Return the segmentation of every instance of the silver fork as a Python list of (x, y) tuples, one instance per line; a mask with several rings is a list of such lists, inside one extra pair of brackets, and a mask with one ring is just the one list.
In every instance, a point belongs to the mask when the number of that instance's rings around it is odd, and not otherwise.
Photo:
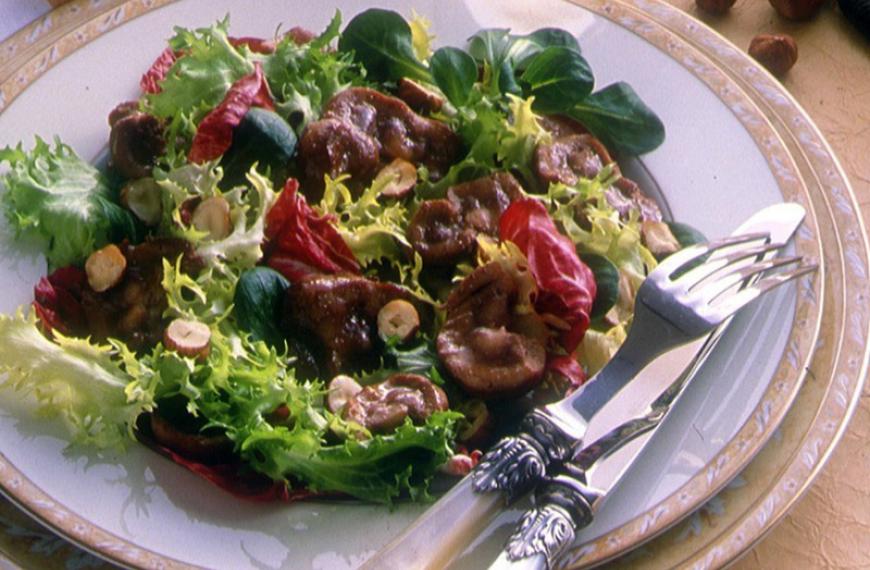
[(669, 257), (650, 273), (638, 291), (633, 322), (626, 341), (607, 365), (591, 380), (569, 397), (531, 413), (523, 421), (520, 435), (503, 439), (486, 455), (472, 475), (474, 491), (479, 492), (503, 491), (513, 498), (545, 475), (548, 464), (565, 461), (581, 446), (589, 422), (595, 414), (633, 379), (640, 370), (661, 354), (706, 334), (747, 304), (771, 289), (816, 270), (816, 265), (805, 265), (763, 278), (742, 289), (734, 289), (738, 284), (772, 269), (799, 264), (800, 257), (770, 258), (747, 264), (746, 260), (762, 257), (782, 247), (782, 243), (768, 243), (768, 233), (752, 233), (722, 239), (688, 248)]
[[(581, 449), (590, 420), (647, 365), (659, 355), (708, 333), (742, 307), (771, 289), (813, 271), (814, 265), (803, 266), (758, 280), (750, 286), (737, 290), (735, 285), (770, 269), (796, 264), (801, 260), (795, 257), (763, 259), (782, 247), (784, 243), (771, 243), (769, 232), (754, 232), (690, 247), (667, 258), (647, 277), (637, 294), (634, 320), (627, 339), (608, 365), (581, 388), (563, 400), (532, 412), (521, 423), (519, 435), (502, 438), (471, 474), (460, 482), (403, 533), (367, 562), (364, 568), (436, 568), (442, 566), (478, 532), (481, 521), (489, 520), (501, 508), (502, 498), (515, 498), (543, 479), (550, 465), (563, 463)], [(789, 204), (780, 204), (759, 213), (742, 226), (752, 228), (778, 228), (785, 217), (793, 227), (777, 238), (786, 241), (804, 215), (801, 207)]]

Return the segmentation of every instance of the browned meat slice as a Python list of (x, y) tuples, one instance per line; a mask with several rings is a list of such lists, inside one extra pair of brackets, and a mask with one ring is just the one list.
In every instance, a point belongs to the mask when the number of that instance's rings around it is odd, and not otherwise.
[(465, 226), (478, 232), (497, 237), (499, 219), (511, 202), (521, 196), (523, 192), (519, 182), (509, 172), (499, 172), (490, 176), (481, 178), (451, 187), (447, 193), (447, 199), (459, 206)]
[(425, 164), (433, 178), (440, 178), (454, 161), (459, 147), (459, 138), (445, 123), (418, 115), (403, 101), (371, 89), (359, 87), (348, 89), (338, 94), (327, 103), (324, 110), (324, 117), (333, 117), (352, 123), (379, 142), (384, 159), (402, 158), (416, 164)]
[(643, 193), (637, 184), (628, 178), (622, 177), (610, 188), (605, 193), (605, 197), (610, 205), (619, 212), (621, 217), (626, 218), (632, 208), (640, 211), (640, 219), (644, 221), (659, 222), (663, 219), (661, 211), (658, 205), (654, 200)]
[(330, 372), (334, 374), (356, 367), (376, 364), (377, 322), (377, 316), (381, 308), (393, 299), (415, 300), (409, 293), (397, 285), (379, 282), (356, 276), (312, 275), (292, 284), (288, 289), (285, 305), (285, 326), (290, 335), (304, 341), (320, 351)]
[(459, 206), (454, 202), (444, 199), (424, 201), (411, 220), (407, 232), (408, 239), (415, 251), (419, 253), (424, 263), (432, 265), (450, 265), (463, 256), (473, 251), (476, 233), (465, 227)]
[(188, 242), (178, 239), (162, 238), (147, 241), (137, 246), (120, 246), (127, 263), (123, 278), (118, 284), (102, 293), (95, 292), (89, 287), (82, 292), (82, 304), (88, 323), (88, 329), (95, 339), (118, 338), (137, 350), (151, 348), (161, 340), (167, 320), (162, 316), (167, 307), (166, 293), (162, 285), (163, 273), (163, 258), (173, 263), (182, 255), (182, 271), (195, 274), (201, 267), (194, 255), (193, 249)]
[(532, 388), (542, 379), (545, 366), (548, 334), (546, 327), (537, 315), (516, 315), (514, 309), (517, 300), (518, 286), (514, 278), (499, 263), (491, 263), (475, 270), (451, 293), (447, 301), (447, 319), (437, 338), (437, 351), (447, 370), (468, 393), (484, 398), (517, 396)]
[(444, 99), (437, 94), (412, 80), (405, 78), (401, 78), (398, 83), (398, 89), (397, 93), (398, 97), (408, 104), (414, 111), (425, 114), (429, 114), (440, 110), (444, 103)]
[(378, 172), (381, 157), (377, 143), (364, 132), (348, 122), (332, 118), (328, 118), (311, 123), (307, 128), (300, 142), (300, 155), (303, 159), (307, 183), (306, 192), (310, 186), (313, 192), (308, 196), (314, 199), (319, 199), (319, 192), (313, 189), (322, 189), (324, 174), (334, 178), (342, 174), (349, 174), (355, 181), (368, 181)]
[(136, 179), (149, 176), (158, 157), (163, 154), (165, 147), (162, 123), (152, 115), (137, 111), (128, 103), (122, 103), (110, 115), (109, 120), (111, 125), (110, 148), (111, 164), (120, 174), (129, 179)]
[(510, 173), (501, 172), (454, 186), (448, 189), (446, 199), (424, 201), (410, 222), (407, 234), (412, 247), (419, 253), (425, 263), (435, 265), (449, 265), (458, 261), (462, 256), (473, 252), (477, 235), (481, 233), (497, 237), (499, 219), (513, 200), (522, 195), (522, 189), (519, 183)]
[(448, 399), (443, 390), (424, 377), (416, 374), (395, 374), (383, 382), (365, 387), (349, 399), (343, 411), (344, 418), (357, 423), (376, 433), (390, 433), (405, 422), (405, 418), (409, 418), (416, 424), (421, 424), (436, 411), (444, 411), (448, 409)]
[[(553, 183), (576, 184), (579, 178), (595, 178), (604, 166), (614, 162), (606, 148), (598, 139), (589, 134), (572, 134), (564, 136), (558, 136), (550, 144), (538, 144), (533, 157), (533, 168), (538, 179), (545, 184)], [(637, 184), (622, 176), (605, 194), (608, 203), (625, 218), (632, 209), (640, 211), (641, 219), (648, 221), (661, 221), (662, 216), (658, 205), (641, 191)], [(553, 123), (553, 133), (566, 131), (565, 125), (561, 123)]]
[(324, 173), (333, 176), (343, 173), (351, 174), (354, 188), (362, 188), (377, 174), (379, 162), (388, 162), (398, 158), (427, 167), (433, 179), (441, 178), (454, 161), (460, 144), (459, 138), (445, 123), (417, 115), (403, 100), (366, 88), (350, 88), (336, 95), (325, 105), (322, 119), (309, 125), (303, 135), (300, 145), (300, 156), (305, 168), (306, 178), (305, 192), (315, 198), (322, 190)]
[(605, 147), (593, 136), (585, 134), (556, 138), (550, 144), (539, 144), (535, 150), (533, 161), (533, 167), (538, 178), (546, 184), (559, 182), (570, 185), (576, 184), (579, 178), (594, 178), (600, 171), (605, 164), (609, 164), (612, 160)]
[(538, 121), (541, 127), (552, 134), (554, 138), (558, 138), (578, 134), (585, 134), (589, 132), (583, 125), (574, 119), (563, 115), (547, 115), (539, 117)]

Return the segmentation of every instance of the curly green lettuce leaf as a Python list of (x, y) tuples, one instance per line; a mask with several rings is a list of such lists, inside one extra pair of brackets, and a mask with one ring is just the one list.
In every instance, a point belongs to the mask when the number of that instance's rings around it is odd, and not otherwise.
[(326, 177), (324, 195), (318, 207), (319, 213), (334, 215), (337, 221), (336, 228), (361, 265), (365, 268), (375, 261), (400, 259), (401, 254), (400, 245), (410, 248), (406, 235), (410, 214), (406, 205), (398, 200), (389, 203), (381, 198), (381, 191), (391, 180), (378, 178), (355, 200), (344, 182), (350, 177), (344, 175), (334, 179)]
[[(416, 498), (424, 497), (427, 484), (435, 469), (450, 456), (455, 422), (461, 416), (453, 412), (438, 412), (423, 426), (414, 426), (409, 422), (390, 435), (372, 436), (364, 429), (344, 421), (324, 409), (325, 390), (320, 382), (304, 383), (297, 381), (283, 354), (236, 331), (228, 319), (210, 324), (212, 334), (209, 353), (205, 360), (185, 357), (160, 346), (143, 360), (159, 379), (158, 397), (185, 396), (188, 412), (203, 419), (205, 428), (220, 428), (234, 442), (244, 461), (256, 470), (276, 480), (318, 491), (346, 493), (361, 499), (388, 502), (404, 492)], [(275, 422), (271, 414), (280, 406), (286, 407), (286, 420)], [(346, 439), (340, 444), (327, 443), (337, 437)]]
[(642, 244), (639, 214), (634, 210), (626, 220), (608, 202), (604, 192), (619, 178), (612, 165), (607, 165), (595, 179), (580, 179), (576, 185), (551, 184), (548, 191), (549, 209), (552, 217), (561, 227), (567, 236), (573, 240), (581, 253), (594, 253), (605, 257), (621, 270), (641, 279), (657, 265), (654, 255)]
[(51, 267), (60, 267), (81, 262), (96, 249), (110, 242), (127, 238), (134, 242), (139, 240), (140, 227), (131, 214), (114, 201), (114, 193), (103, 174), (83, 160), (67, 145), (56, 139), (53, 147), (37, 136), (35, 147), (29, 152), (24, 151), (20, 144), (15, 148), (0, 149), (0, 165), (6, 161), (10, 166), (9, 171), (0, 176), (0, 183), (6, 190), (1, 199), (7, 217), (18, 238), (35, 240), (40, 244)]
[[(0, 372), (4, 373), (0, 387), (13, 389), (25, 396), (33, 396), (40, 412), (48, 416), (59, 416), (68, 426), (76, 442), (93, 445), (102, 448), (123, 448), (132, 437), (136, 419), (141, 413), (153, 407), (154, 384), (145, 380), (144, 367), (138, 364), (130, 351), (122, 343), (95, 344), (86, 339), (67, 337), (55, 331), (50, 340), (40, 332), (35, 314), (31, 312), (27, 315), (20, 309), (15, 316), (0, 315)], [(144, 379), (134, 385), (135, 378)]]
[(435, 37), (430, 31), (432, 23), (428, 18), (419, 14), (412, 8), (412, 16), (408, 23), (411, 30), (412, 47), (416, 56), (420, 61), (424, 62), (428, 61), (433, 52), (432, 47)]
[[(214, 267), (224, 271), (238, 270), (253, 267), (262, 257), (261, 245), (264, 239), (265, 217), (277, 197), (269, 180), (257, 172), (255, 164), (246, 176), (248, 185), (237, 186), (225, 192), (218, 188), (224, 171), (214, 163), (204, 163), (200, 165), (190, 164), (164, 173), (156, 172), (155, 179), (162, 190), (162, 218), (159, 230), (162, 234), (180, 237), (194, 244), (197, 254), (205, 263), (207, 267)], [(184, 210), (192, 199), (204, 199), (212, 197), (223, 197), (230, 205), (231, 232), (228, 236), (216, 240), (185, 222)]]
[(220, 103), (233, 83), (254, 70), (253, 63), (232, 45), (228, 37), (229, 20), (226, 18), (212, 26), (191, 30), (179, 27), (175, 27), (175, 35), (169, 41), (170, 46), (178, 56), (160, 85), (162, 91), (144, 96), (144, 103), (146, 110), (157, 117), (175, 120), (180, 116), (199, 120), (213, 107)]
[(338, 36), (341, 23), (341, 14), (337, 10), (327, 29), (311, 42), (300, 46), (289, 36), (282, 39), (277, 45), (274, 53), (266, 55), (250, 54), (251, 60), (260, 60), (275, 101), (276, 109), (294, 128), (298, 133), (302, 132), (307, 124), (320, 116), (321, 108), (332, 96), (353, 84), (362, 83), (363, 72), (354, 62), (351, 55), (331, 49), (331, 45)]
[(303, 479), (311, 489), (322, 491), (339, 491), (361, 499), (388, 503), (406, 492), (414, 499), (425, 499), (428, 484), (435, 469), (453, 454), (449, 444), (454, 436), (456, 422), (463, 416), (455, 412), (435, 412), (423, 426), (415, 426), (409, 420), (390, 435), (380, 435), (361, 441), (349, 437), (342, 445), (323, 446), (312, 440), (306, 431), (295, 428), (277, 428), (260, 430), (251, 434), (242, 447), (243, 456), (258, 470), (276, 479), (289, 475)]
[(551, 142), (551, 136), (539, 123), (539, 117), (532, 109), (534, 102), (534, 97), (523, 98), (508, 94), (510, 118), (498, 140), (497, 156), (502, 165), (508, 169), (520, 171), (527, 182), (534, 179), (531, 169), (531, 163), (535, 148), (538, 144)]

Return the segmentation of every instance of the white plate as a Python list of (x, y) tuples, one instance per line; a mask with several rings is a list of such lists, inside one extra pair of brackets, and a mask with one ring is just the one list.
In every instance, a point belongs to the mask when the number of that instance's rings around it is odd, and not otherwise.
[[(57, 424), (36, 420), (6, 400), (0, 406), (0, 449), (4, 453), (3, 488), (18, 502), (67, 536), (109, 558), (134, 564), (186, 563), (218, 568), (337, 568), (355, 565), (408, 524), (423, 507), (403, 504), (395, 510), (360, 504), (316, 503), (265, 505), (240, 502), (141, 446), (120, 457), (97, 457), (87, 450), (64, 451), (66, 442)], [(466, 38), (480, 27), (510, 27), (518, 33), (553, 24), (577, 33), (600, 86), (619, 80), (628, 81), (664, 121), (669, 137), (664, 145), (642, 160), (663, 191), (675, 219), (695, 225), (710, 236), (728, 234), (740, 221), (767, 204), (804, 197), (801, 176), (763, 116), (735, 85), (726, 97), (710, 84), (722, 80), (703, 58), (676, 59), (630, 31), (594, 13), (559, 0), (528, 2), (442, 2), (417, 0), (413, 2), (383, 1), (378, 4), (410, 15), (411, 7), (431, 19), (440, 44), (463, 45)], [(715, 462), (751, 417), (761, 425), (738, 460), (745, 464), (765, 441), (797, 392), (822, 309), (812, 298), (797, 298), (794, 289), (778, 293), (740, 317), (638, 465), (581, 538), (619, 535), (628, 549), (692, 510), (722, 486), (737, 467), (717, 468)], [(259, 1), (256, 10), (232, 1), (187, 0), (156, 8), (148, 1), (126, 3), (92, 23), (80, 49), (37, 78), (0, 113), (0, 146), (57, 134), (86, 157), (95, 157), (108, 137), (107, 114), (118, 102), (138, 95), (138, 77), (163, 48), (173, 25), (204, 26), (230, 12), (233, 35), (270, 35), (278, 23), (324, 28), (335, 6), (299, 1)], [(45, 268), (37, 258), (19, 254), (6, 237), (0, 242), (0, 270), (4, 275), (0, 310), (7, 312), (31, 300), (31, 288)], [(705, 469), (709, 472), (707, 489), (693, 491), (675, 512), (659, 513), (661, 503), (686, 489)], [(497, 531), (462, 560), (466, 567), (480, 567), (501, 545)], [(813, 211), (797, 248), (818, 255)], [(637, 518), (649, 517), (647, 528), (626, 538), (618, 532)], [(346, 18), (368, 6), (360, 0), (337, 1)], [(779, 399), (764, 400), (774, 378), (786, 386)], [(796, 309), (800, 315), (800, 331), (792, 326)]]

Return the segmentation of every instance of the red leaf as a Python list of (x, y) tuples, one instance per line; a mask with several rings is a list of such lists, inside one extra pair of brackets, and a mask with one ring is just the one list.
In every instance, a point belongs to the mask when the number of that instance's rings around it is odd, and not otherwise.
[(331, 216), (318, 216), (298, 191), (298, 181), (290, 177), (286, 183), (285, 188), (267, 215), (265, 233), (266, 239), (265, 258), (268, 265), (292, 281), (313, 273), (360, 273), (360, 268), (352, 252), (336, 230)]
[(250, 37), (229, 37), (228, 39), (229, 43), (235, 47), (243, 46), (247, 46), (252, 52), (266, 55), (274, 53), (276, 48), (276, 43), (272, 40), (267, 40), (262, 38)]
[(178, 56), (171, 48), (166, 48), (154, 62), (147, 72), (140, 78), (140, 86), (145, 93), (157, 94), (161, 92), (161, 88), (159, 84), (166, 76), (169, 70), (175, 62)]
[(153, 438), (149, 429), (142, 429), (140, 421), (140, 428), (137, 432), (137, 439), (151, 449), (236, 497), (259, 502), (285, 501), (292, 502), (326, 494), (313, 492), (306, 489), (289, 489), (284, 482), (274, 481), (245, 467), (241, 462), (216, 464), (206, 464), (187, 458), (160, 444)]
[(83, 330), (86, 320), (81, 304), (81, 293), (86, 284), (86, 273), (75, 265), (58, 269), (46, 277), (42, 277), (34, 288), (34, 299), (33, 306), (44, 327), (49, 331), (55, 329), (65, 334), (77, 333)]
[(527, 257), (530, 270), (538, 285), (538, 295), (535, 301), (535, 308), (540, 313), (549, 313), (565, 321), (570, 328), (561, 334), (560, 343), (567, 352), (572, 352), (579, 344), (589, 325), (589, 315), (596, 293), (596, 285), (592, 271), (579, 258), (571, 240), (560, 234), (543, 204), (531, 197), (513, 202), (501, 217), (499, 229), (500, 239), (514, 242)]
[(563, 355), (550, 358), (547, 363), (548, 370), (558, 373), (568, 381), (569, 385), (564, 395), (568, 395), (586, 382), (587, 378), (586, 372), (573, 356), (569, 355)]
[(232, 85), (221, 103), (207, 115), (198, 126), (188, 158), (192, 163), (200, 163), (218, 158), (231, 147), (233, 131), (251, 107), (260, 107), (274, 111), (274, 105), (260, 65), (256, 62), (254, 72), (241, 78)]

